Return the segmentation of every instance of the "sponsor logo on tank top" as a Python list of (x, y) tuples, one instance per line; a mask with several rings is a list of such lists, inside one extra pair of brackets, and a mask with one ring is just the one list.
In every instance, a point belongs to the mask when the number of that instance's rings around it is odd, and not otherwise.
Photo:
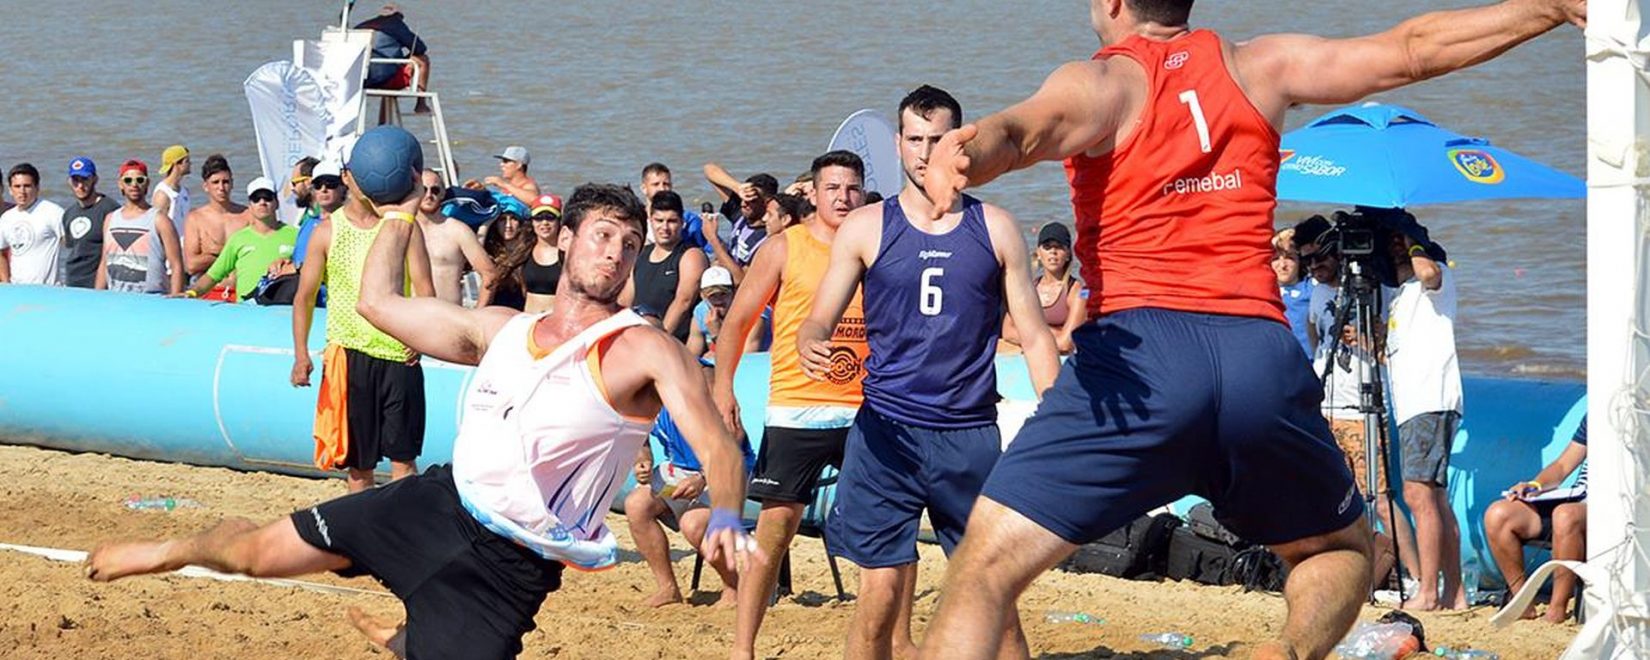
[(1165, 61), (1164, 68), (1170, 70), (1179, 69), (1185, 65), (1191, 57), (1189, 52), (1185, 51), (1179, 51), (1168, 56)]
[(951, 258), (953, 253), (948, 251), (932, 250), (923, 250), (918, 253), (918, 258), (923, 260), (938, 259), (947, 259)]
[(832, 335), (833, 340), (852, 341), (864, 341), (867, 336), (864, 319), (860, 318), (844, 317), (837, 325)]
[(1243, 185), (1241, 170), (1235, 168), (1231, 171), (1223, 174), (1216, 172), (1200, 177), (1185, 177), (1177, 179), (1163, 186), (1162, 190), (1163, 196), (1201, 194), (1213, 192), (1240, 189)]

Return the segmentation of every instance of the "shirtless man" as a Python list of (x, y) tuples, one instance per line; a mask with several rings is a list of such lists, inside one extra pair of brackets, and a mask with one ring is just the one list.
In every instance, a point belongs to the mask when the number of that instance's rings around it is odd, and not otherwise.
[(1290, 332), (1269, 260), (1281, 131), (1287, 109), (1298, 104), (1343, 104), (1479, 63), (1568, 22), (1585, 23), (1586, 0), (1508, 0), (1493, 6), (1429, 13), (1372, 36), (1336, 40), (1307, 35), (1269, 35), (1240, 44), (1189, 26), (1193, 0), (1090, 0), (1092, 24), (1105, 46), (1094, 58), (1059, 67), (1030, 99), (946, 135), (932, 153), (923, 186), (939, 210), (953, 205), (962, 190), (1043, 161), (1064, 160), (1072, 188), (1080, 262), (1098, 269), (1088, 304), (1093, 320), (1074, 333), (1076, 353), (988, 478), (948, 572), (939, 610), (921, 650), (929, 658), (986, 658), (998, 647), (1006, 613), (1030, 582), (1078, 548), (1147, 511), (1191, 492), (1212, 500), (1223, 523), (1244, 538), (1268, 545), (1292, 567), (1284, 591), (1288, 614), (1277, 639), (1253, 650), (1259, 658), (1323, 658), (1355, 621), (1370, 586), (1370, 532), (1352, 475), (1317, 409), (1320, 387)]
[[(609, 568), (618, 562), (618, 547), (603, 518), (661, 408), (669, 411), (704, 468), (713, 507), (701, 547), (708, 561), (728, 568), (764, 562), (739, 524), (745, 481), (740, 449), (720, 421), (698, 365), (676, 341), (615, 304), (643, 242), (641, 203), (618, 185), (588, 185), (574, 191), (568, 206), (568, 230), (559, 237), (568, 258), (552, 312), (533, 316), (495, 307), (470, 310), (437, 299), (402, 297), (408, 248), (419, 238), (414, 215), (421, 189), (399, 204), (382, 206), (382, 228), (369, 253), (358, 308), (363, 317), (418, 352), (456, 363), (479, 365), (464, 399), (466, 413), (453, 448), (453, 462), (386, 486), (322, 503), (261, 527), (245, 519), (229, 519), (192, 538), (103, 544), (88, 558), (87, 576), (98, 581), (175, 570), (191, 564), (258, 577), (296, 576), (326, 571), (376, 577), (404, 602), (408, 618), (403, 626), (385, 626), (352, 611), (353, 622), (374, 642), (404, 658), (514, 658), (545, 597), (560, 586), (564, 565), (587, 571)], [(539, 493), (557, 493), (548, 503)]]
[(452, 221), (440, 212), (443, 189), (439, 173), (427, 169), (422, 174), (425, 191), (419, 202), (417, 217), (431, 261), (432, 277), (437, 298), (453, 304), (462, 304), (462, 282), (465, 263), (480, 275), (482, 296), (487, 296), (491, 291), (490, 284), (495, 276), (494, 264), (483, 248), (475, 232), (461, 222)]
[[(220, 154), (212, 154), (204, 161), (201, 173), (203, 188), (209, 200), (206, 205), (190, 211), (184, 228), (184, 262), (188, 273), (204, 273), (216, 260), (229, 236), (248, 226), (251, 221), (246, 207), (236, 203), (230, 197), (233, 186), (233, 174), (225, 157)], [(233, 301), (236, 288), (233, 274), (229, 278), (201, 297), (208, 300)]]
[(535, 179), (528, 174), (531, 157), (526, 148), (518, 145), (511, 145), (495, 156), (499, 160), (500, 176), (486, 176), (483, 183), (513, 197), (528, 205), (535, 204), (541, 193), (540, 188)]

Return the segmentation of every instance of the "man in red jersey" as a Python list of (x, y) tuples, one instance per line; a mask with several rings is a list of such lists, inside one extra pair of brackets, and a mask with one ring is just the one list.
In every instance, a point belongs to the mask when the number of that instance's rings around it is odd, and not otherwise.
[(1086, 543), (1187, 492), (1213, 500), (1221, 520), (1237, 534), (1272, 547), (1292, 568), (1284, 593), (1290, 610), (1280, 638), (1254, 649), (1256, 658), (1323, 658), (1349, 628), (1369, 590), (1369, 534), (1354, 483), (1317, 408), (1322, 392), (1288, 329), (1269, 265), (1280, 127), (1291, 105), (1345, 103), (1482, 62), (1567, 22), (1584, 24), (1586, 0), (1511, 0), (1487, 7), (1425, 14), (1378, 35), (1344, 40), (1277, 34), (1238, 45), (1188, 25), (1193, 0), (1090, 0), (1094, 28), (1107, 46), (1090, 60), (1063, 65), (1032, 98), (946, 135), (931, 156), (924, 186), (937, 209), (949, 208), (962, 189), (1044, 160), (1065, 160), (1076, 216), (1076, 255), (1093, 273), (1089, 323), (1073, 335), (1078, 350), (991, 474), (950, 564), (940, 608), (922, 649), (927, 658), (984, 658), (997, 650), (1003, 615), (1034, 578)]

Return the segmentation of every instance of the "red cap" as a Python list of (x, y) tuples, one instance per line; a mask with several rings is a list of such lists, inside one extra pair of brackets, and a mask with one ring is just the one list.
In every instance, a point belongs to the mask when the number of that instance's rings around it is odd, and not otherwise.
[(544, 194), (537, 198), (531, 210), (531, 215), (537, 215), (543, 211), (548, 211), (558, 218), (562, 216), (562, 199), (558, 196), (554, 194)]
[(135, 170), (146, 176), (149, 174), (148, 167), (142, 160), (132, 159), (124, 162), (119, 170), (119, 175), (124, 176), (128, 171)]

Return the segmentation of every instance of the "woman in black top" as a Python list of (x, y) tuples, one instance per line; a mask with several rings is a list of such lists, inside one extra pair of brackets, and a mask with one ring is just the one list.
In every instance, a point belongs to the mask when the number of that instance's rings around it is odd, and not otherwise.
[(508, 307), (524, 311), (526, 301), (525, 286), (519, 267), (511, 270), (506, 266), (514, 253), (530, 253), (534, 238), (532, 233), (521, 231), (521, 219), (514, 211), (506, 211), (490, 222), (484, 228), (483, 248), (498, 266), (498, 273), (491, 284), (492, 290), (491, 305)]

